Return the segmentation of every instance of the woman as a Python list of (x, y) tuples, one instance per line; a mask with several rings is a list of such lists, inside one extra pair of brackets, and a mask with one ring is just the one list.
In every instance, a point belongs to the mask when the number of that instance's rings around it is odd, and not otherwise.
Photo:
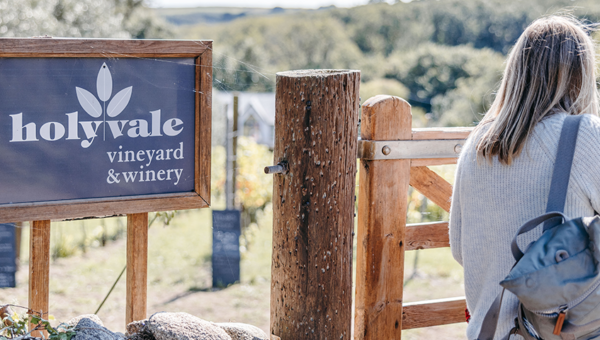
[[(586, 114), (581, 122), (565, 207), (565, 214), (570, 217), (593, 216), (595, 211), (600, 211), (600, 120), (598, 116), (598, 95), (595, 79), (595, 45), (581, 24), (574, 19), (557, 16), (550, 16), (536, 21), (529, 26), (519, 39), (509, 56), (500, 89), (490, 109), (466, 142), (458, 163), (450, 216), (450, 240), (453, 257), (464, 267), (465, 287), (468, 310), (471, 316), (467, 331), (468, 339), (476, 339), (484, 316), (501, 290), (500, 281), (505, 278), (514, 263), (510, 248), (511, 241), (519, 227), (525, 222), (545, 212), (553, 167), (563, 120), (568, 115)], [(495, 339), (500, 339), (506, 336), (514, 325), (518, 301), (508, 290), (504, 295), (503, 303)], [(522, 248), (542, 235), (540, 228), (518, 239)]]

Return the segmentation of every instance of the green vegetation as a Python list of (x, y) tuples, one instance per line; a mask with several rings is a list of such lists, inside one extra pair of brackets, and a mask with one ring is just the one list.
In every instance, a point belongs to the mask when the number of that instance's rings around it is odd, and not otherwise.
[[(391, 94), (407, 99), (413, 107), (413, 121), (416, 126), (462, 126), (476, 124), (491, 102), (501, 76), (503, 61), (523, 29), (537, 17), (571, 8), (573, 15), (595, 22), (600, 19), (600, 3), (595, 0), (443, 0), (420, 0), (392, 5), (381, 3), (347, 9), (299, 10), (149, 10), (143, 6), (143, 0), (6, 0), (0, 2), (0, 37), (53, 36), (129, 38), (185, 38), (214, 40), (214, 87), (225, 91), (274, 91), (276, 72), (294, 69), (319, 68), (361, 69), (361, 96), (363, 101), (377, 94)], [(215, 291), (210, 288), (211, 230), (211, 209), (182, 211), (174, 215), (151, 215), (159, 220), (149, 231), (149, 313), (161, 310), (186, 311), (211, 321), (236, 321), (252, 323), (268, 331), (268, 320), (272, 225), (272, 176), (262, 175), (262, 167), (273, 162), (272, 152), (248, 139), (240, 138), (238, 152), (239, 175), (236, 189), (240, 205), (244, 208), (246, 222), (241, 241), (241, 284)], [(124, 219), (120, 218), (53, 223), (52, 228), (51, 308), (56, 316), (64, 320), (78, 314), (90, 313), (95, 310), (125, 264)], [(406, 302), (463, 295), (462, 268), (452, 259), (449, 248), (407, 252), (404, 298)], [(412, 189), (408, 198), (408, 222), (447, 220), (447, 213)], [(124, 331), (124, 310), (125, 282), (121, 279), (100, 313), (107, 327)], [(225, 149), (217, 144), (212, 153), (212, 209), (224, 209)], [(21, 267), (18, 278), (19, 287), (2, 290), (5, 300), (25, 304), (26, 296), (28, 232), (26, 228), (22, 240)], [(433, 328), (402, 332), (408, 338), (464, 338), (463, 324), (437, 331)], [(452, 182), (454, 165), (434, 168), (443, 177)], [(158, 16), (174, 18), (171, 22), (182, 25), (174, 29)], [(186, 25), (202, 18), (204, 24)]]
[(499, 83), (506, 55), (527, 24), (544, 15), (567, 12), (589, 22), (600, 20), (600, 3), (593, 0), (534, 0), (530, 1), (476, 0), (421, 0), (391, 5), (380, 3), (345, 9), (333, 9), (276, 14), (253, 15), (224, 23), (180, 26), (179, 33), (182, 37), (214, 39), (214, 84), (216, 88), (228, 91), (273, 91), (276, 72), (294, 69), (325, 68), (341, 68), (360, 69), (363, 83), (361, 94), (363, 101), (378, 92), (402, 96), (414, 107), (417, 126), (467, 126), (476, 124), (489, 106)]
[[(50, 321), (42, 318), (33, 311), (29, 311), (27, 307), (11, 305), (11, 307), (22, 308), (28, 310), (27, 313), (20, 316), (14, 312), (11, 314), (7, 313), (0, 321), (0, 340), (19, 339), (29, 336), (32, 332), (44, 330), (48, 333), (48, 340), (69, 340), (76, 335), (75, 328), (63, 323), (53, 328)], [(37, 325), (30, 330), (27, 330), (30, 324)], [(5, 309), (10, 306), (4, 305)]]
[(144, 6), (144, 0), (108, 0), (104, 1), (86, 0), (2, 0), (0, 4), (0, 37), (21, 37), (42, 36), (65, 37), (118, 38), (173, 38), (173, 32), (169, 25)]

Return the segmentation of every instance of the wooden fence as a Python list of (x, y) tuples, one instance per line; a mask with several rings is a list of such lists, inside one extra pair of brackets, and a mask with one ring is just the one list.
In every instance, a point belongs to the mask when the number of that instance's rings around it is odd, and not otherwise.
[(356, 292), (355, 311), (354, 339), (401, 339), (401, 330), (464, 322), (466, 305), (463, 297), (403, 304), (404, 252), (410, 250), (449, 247), (448, 222), (423, 223), (407, 225), (407, 194), (410, 185), (445, 210), (449, 212), (452, 187), (448, 182), (431, 170), (427, 166), (456, 163), (462, 145), (473, 128), (440, 128), (412, 129), (412, 119), (410, 105), (399, 97), (377, 96), (366, 101), (362, 107), (361, 139), (359, 146), (360, 169), (359, 175)]

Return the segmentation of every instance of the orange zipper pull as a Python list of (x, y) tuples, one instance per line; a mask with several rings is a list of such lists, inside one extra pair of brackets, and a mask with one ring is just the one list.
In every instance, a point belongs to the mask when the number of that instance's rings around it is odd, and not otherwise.
[(553, 333), (555, 335), (560, 335), (561, 331), (562, 331), (563, 325), (565, 320), (566, 312), (565, 310), (561, 310), (558, 316)]

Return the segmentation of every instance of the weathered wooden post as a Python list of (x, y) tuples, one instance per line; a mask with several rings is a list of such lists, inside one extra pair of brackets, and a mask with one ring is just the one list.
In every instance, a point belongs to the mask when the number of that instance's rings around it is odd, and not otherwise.
[(347, 70), (305, 70), (277, 73), (274, 163), (282, 165), (274, 176), (274, 214), (271, 301), (271, 333), (283, 340), (294, 339), (350, 339), (352, 292), (352, 249), (355, 191), (360, 72)]
[[(50, 236), (51, 220), (42, 220), (40, 221), (34, 221), (30, 222), (30, 243), (29, 274), (29, 291), (28, 300), (29, 308), (34, 314), (44, 319), (48, 319), (49, 302), (49, 276), (50, 254)], [(47, 336), (47, 332), (43, 331), (34, 331), (31, 336), (41, 337), (42, 335)], [(31, 329), (37, 325), (31, 325)]]
[(126, 323), (128, 324), (135, 321), (146, 319), (147, 307), (147, 272), (148, 250), (148, 213), (140, 213), (136, 214), (127, 214), (127, 273), (126, 314)]
[[(358, 210), (357, 269), (356, 273), (357, 287), (355, 306), (355, 319), (354, 340), (401, 339), (404, 260), (407, 201), (411, 163), (409, 159), (371, 161), (362, 159), (360, 163)], [(385, 96), (376, 96), (366, 101), (363, 105), (361, 132), (362, 139), (375, 141), (412, 140), (412, 119), (410, 105), (405, 101), (397, 97)]]

